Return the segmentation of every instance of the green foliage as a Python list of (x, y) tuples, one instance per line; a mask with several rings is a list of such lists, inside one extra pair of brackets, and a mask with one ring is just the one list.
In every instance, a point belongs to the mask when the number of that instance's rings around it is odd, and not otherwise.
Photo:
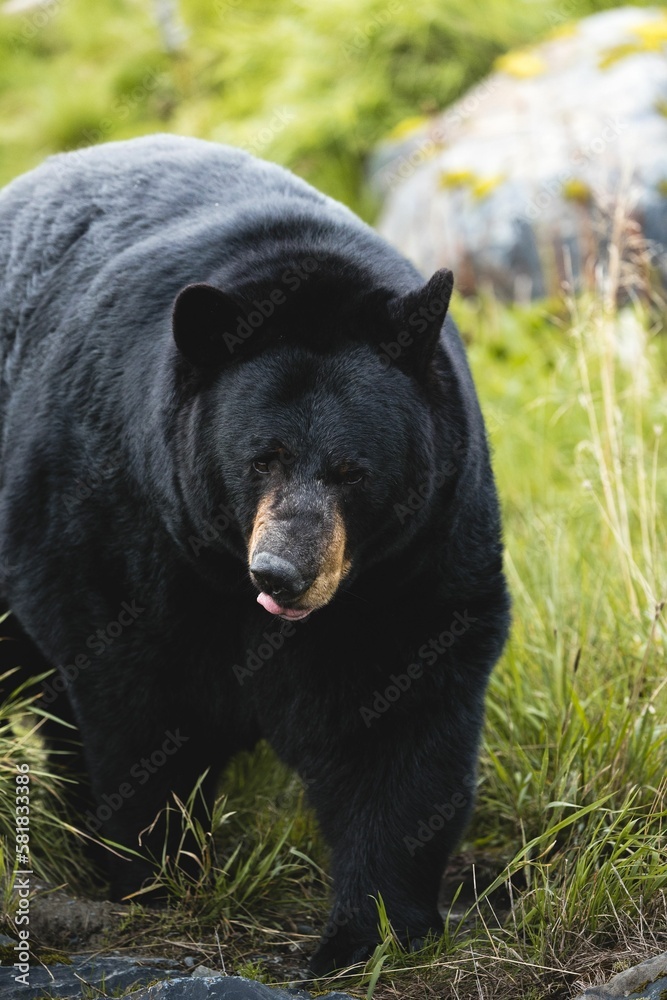
[[(302, 886), (321, 879), (318, 868), (305, 852), (317, 846), (317, 835), (312, 816), (301, 809), (303, 791), (298, 780), (279, 764), (267, 746), (262, 744), (253, 756), (241, 755), (232, 765), (224, 783), (233, 789), (234, 808), (226, 794), (218, 798), (211, 814), (203, 824), (194, 818), (194, 806), (201, 793), (202, 777), (186, 803), (175, 798), (167, 807), (167, 826), (179, 830), (179, 844), (173, 857), (164, 852), (157, 860), (159, 870), (155, 881), (143, 891), (150, 892), (156, 885), (167, 886), (170, 897), (181, 911), (187, 911), (202, 927), (211, 927), (220, 922), (280, 913)], [(197, 858), (196, 874), (184, 874), (182, 862), (186, 856)], [(139, 892), (133, 898), (141, 904), (143, 893)]]
[[(63, 779), (47, 768), (38, 733), (46, 714), (35, 700), (34, 690), (23, 684), (8, 695), (12, 681), (11, 671), (0, 676), (0, 916), (11, 917), (18, 902), (13, 894), (14, 874), (17, 868), (34, 868), (37, 874), (46, 879), (57, 880), (64, 869), (73, 875), (80, 866), (80, 853), (63, 821)], [(29, 820), (28, 827), (18, 826), (16, 818), (20, 814)], [(90, 871), (83, 864), (81, 873), (84, 882), (90, 879)], [(16, 839), (17, 832), (28, 837), (28, 845), (22, 835), (20, 844)], [(28, 862), (17, 862), (17, 850)], [(19, 786), (16, 775), (29, 779)], [(24, 808), (19, 811), (16, 805), (27, 805), (28, 813)], [(21, 797), (17, 802), (17, 787)]]
[(530, 42), (565, 24), (569, 17), (616, 5), (613, 0), (579, 0), (576, 5), (549, 0), (539, 2), (491, 0), (472, 5), (461, 0), (426, 0), (417, 6), (402, 0), (336, 0), (330, 3), (298, 0), (181, 0), (181, 14), (189, 35), (180, 55), (164, 55), (150, 5), (124, 0), (100, 0), (94, 7), (81, 0), (55, 0), (23, 14), (0, 15), (0, 112), (4, 128), (0, 154), (0, 184), (34, 165), (50, 153), (154, 131), (171, 131), (243, 146), (256, 154), (286, 164), (320, 188), (368, 215), (375, 209), (363, 187), (364, 159), (382, 137), (405, 120), (443, 108), (491, 70), (495, 59), (510, 48)]
[[(667, 797), (667, 687), (664, 668), (666, 653), (667, 541), (663, 514), (667, 497), (667, 471), (659, 456), (667, 410), (664, 403), (665, 345), (642, 309), (606, 310), (596, 302), (571, 303), (570, 321), (542, 319), (541, 331), (530, 329), (543, 307), (533, 308), (519, 326), (520, 310), (464, 307), (473, 335), (472, 357), (481, 396), (487, 405), (497, 473), (506, 511), (508, 569), (514, 597), (514, 625), (509, 647), (491, 683), (479, 804), (473, 834), (477, 844), (503, 849), (510, 843), (525, 845), (512, 864), (529, 863), (521, 875), (527, 889), (516, 911), (517, 927), (543, 960), (551, 950), (563, 960), (580, 935), (614, 940), (624, 922), (636, 920), (638, 906), (655, 916), (664, 912), (667, 883), (666, 837)], [(501, 340), (504, 379), (487, 358)]]

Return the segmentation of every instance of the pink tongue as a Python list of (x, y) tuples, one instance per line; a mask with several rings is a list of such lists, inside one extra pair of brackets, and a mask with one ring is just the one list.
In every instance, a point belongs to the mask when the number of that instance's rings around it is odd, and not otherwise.
[(281, 607), (269, 594), (262, 592), (257, 596), (257, 601), (265, 610), (274, 615), (278, 615), (285, 619), (294, 620), (300, 620), (305, 618), (311, 613), (310, 610), (289, 609)]

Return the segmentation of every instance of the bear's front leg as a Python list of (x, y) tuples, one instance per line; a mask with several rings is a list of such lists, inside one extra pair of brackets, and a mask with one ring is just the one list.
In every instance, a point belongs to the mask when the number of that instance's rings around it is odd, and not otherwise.
[(317, 976), (368, 958), (379, 939), (376, 899), (381, 895), (393, 928), (403, 944), (414, 945), (430, 932), (440, 933), (443, 925), (437, 906), (441, 878), (450, 853), (461, 836), (472, 808), (481, 711), (443, 718), (438, 712), (417, 721), (404, 716), (397, 704), (394, 719), (378, 718), (365, 736), (340, 749), (342, 756), (329, 760), (320, 775), (309, 775), (310, 795), (325, 836), (332, 849), (334, 903), (322, 940), (309, 965)]
[[(195, 877), (200, 873), (197, 864), (187, 853), (196, 846), (190, 843), (181, 851), (182, 830), (177, 815), (166, 821), (165, 807), (177, 799), (186, 802), (201, 775), (208, 769), (198, 800), (194, 804), (196, 818), (205, 821), (206, 806), (212, 803), (221, 752), (213, 757), (210, 746), (202, 739), (202, 725), (197, 726), (182, 694), (179, 706), (176, 698), (167, 697), (169, 685), (159, 681), (162, 676), (169, 676), (168, 666), (160, 673), (146, 657), (142, 676), (129, 671), (120, 641), (107, 655), (108, 667), (104, 672), (94, 664), (79, 676), (68, 692), (80, 730), (92, 794), (92, 806), (81, 821), (91, 835), (129, 849), (133, 853), (109, 852), (104, 860), (111, 885), (111, 898), (119, 900), (134, 893), (154, 877), (163, 853), (189, 871)], [(153, 893), (150, 900), (165, 894)]]

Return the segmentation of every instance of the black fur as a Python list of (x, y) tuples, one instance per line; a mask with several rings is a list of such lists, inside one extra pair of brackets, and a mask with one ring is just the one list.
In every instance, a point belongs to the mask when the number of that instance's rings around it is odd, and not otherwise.
[[(134, 789), (102, 826), (106, 837), (132, 845), (173, 791), (185, 798), (202, 770), (211, 768), (208, 790), (231, 755), (263, 738), (303, 777), (331, 852), (335, 897), (330, 924), (312, 964), (318, 972), (365, 957), (377, 939), (374, 897), (381, 893), (397, 934), (412, 941), (441, 926), (436, 902), (441, 872), (469, 817), (487, 678), (503, 647), (509, 623), (497, 501), (481, 415), (461, 342), (451, 319), (444, 320), (452, 276), (441, 271), (428, 286), (409, 263), (347, 210), (281, 169), (234, 150), (195, 140), (156, 136), (53, 157), (0, 193), (0, 317), (2, 454), (0, 520), (3, 598), (47, 663), (63, 667), (95, 800), (104, 806), (124, 783)], [(273, 497), (274, 545), (309, 580), (319, 569), (325, 527), (341, 515), (351, 566), (332, 601), (302, 622), (283, 622), (259, 606), (248, 570), (248, 540), (260, 501), (269, 491)], [(150, 872), (149, 864), (114, 861), (110, 877), (116, 898), (135, 890)], [(139, 762), (161, 748), (168, 732), (186, 738), (146, 782), (138, 782)]]

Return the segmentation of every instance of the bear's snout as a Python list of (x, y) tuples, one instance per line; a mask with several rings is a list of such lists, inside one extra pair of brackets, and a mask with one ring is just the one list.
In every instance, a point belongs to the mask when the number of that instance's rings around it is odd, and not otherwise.
[(259, 588), (270, 595), (279, 603), (296, 600), (304, 594), (312, 584), (314, 578), (307, 579), (289, 560), (268, 551), (255, 552), (250, 567), (250, 572), (253, 579)]
[(346, 552), (346, 530), (341, 514), (333, 505), (327, 510), (320, 504), (310, 506), (303, 503), (290, 508), (288, 517), (283, 505), (266, 498), (258, 508), (248, 547), (249, 569), (252, 580), (260, 590), (260, 603), (274, 614), (297, 610), (307, 612), (323, 607), (332, 600), (342, 580), (348, 574), (351, 564)]

